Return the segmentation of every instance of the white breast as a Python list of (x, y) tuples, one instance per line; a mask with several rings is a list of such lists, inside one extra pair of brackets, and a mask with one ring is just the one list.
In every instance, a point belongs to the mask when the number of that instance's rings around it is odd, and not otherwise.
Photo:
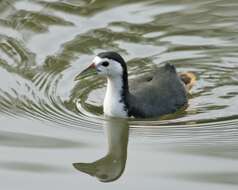
[(113, 117), (117, 117), (126, 118), (127, 116), (127, 111), (125, 110), (125, 106), (123, 102), (121, 102), (122, 96), (121, 98), (122, 84), (121, 78), (115, 79), (116, 78), (112, 78), (114, 79), (108, 78), (106, 94), (104, 100), (103, 108), (104, 114)]

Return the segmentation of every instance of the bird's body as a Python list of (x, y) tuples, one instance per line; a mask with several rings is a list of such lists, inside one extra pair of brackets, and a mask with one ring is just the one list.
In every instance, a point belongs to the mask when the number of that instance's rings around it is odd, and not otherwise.
[[(184, 85), (180, 79), (173, 65), (167, 64), (164, 66), (160, 67), (152, 74), (151, 74), (149, 78), (144, 78), (137, 82), (135, 81), (133, 85), (131, 83), (130, 94), (130, 99), (129, 113), (135, 117), (144, 117), (142, 118), (151, 117), (155, 117), (175, 112), (180, 108), (186, 105), (188, 102), (186, 88), (185, 90)], [(137, 104), (138, 101), (141, 104)]]
[(127, 70), (126, 63), (120, 55), (114, 52), (104, 52), (106, 53), (101, 53), (94, 59), (93, 63), (98, 73), (107, 77), (107, 88), (103, 106), (104, 114), (113, 117), (118, 117), (123, 118), (132, 116), (139, 118), (157, 117), (174, 112), (187, 105), (188, 101), (187, 95), (189, 90), (185, 87), (195, 81), (190, 77), (194, 75), (179, 75), (173, 65), (169, 64), (159, 67), (152, 73), (132, 80), (128, 82)]

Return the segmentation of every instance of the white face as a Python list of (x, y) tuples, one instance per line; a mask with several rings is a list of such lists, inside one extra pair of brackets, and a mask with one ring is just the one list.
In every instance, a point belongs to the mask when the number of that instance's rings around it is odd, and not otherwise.
[(100, 75), (111, 77), (113, 77), (122, 76), (123, 72), (123, 70), (121, 64), (114, 60), (106, 58), (102, 58), (98, 56), (96, 56), (93, 60), (93, 62), (95, 65), (97, 73)]

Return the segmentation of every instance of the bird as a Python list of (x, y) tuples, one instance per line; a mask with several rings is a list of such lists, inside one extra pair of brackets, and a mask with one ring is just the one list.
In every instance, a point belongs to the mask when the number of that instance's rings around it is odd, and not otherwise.
[(195, 74), (191, 72), (177, 73), (175, 66), (169, 63), (157, 67), (152, 72), (129, 81), (128, 79), (127, 64), (119, 53), (111, 51), (103, 52), (96, 55), (90, 65), (84, 70), (95, 69), (98, 75), (106, 77), (107, 81), (106, 91), (103, 103), (103, 111), (105, 116), (120, 118), (127, 118), (131, 117), (138, 118), (150, 118), (159, 117), (173, 113), (183, 108), (186, 108), (188, 104), (188, 98), (189, 92), (196, 80)]

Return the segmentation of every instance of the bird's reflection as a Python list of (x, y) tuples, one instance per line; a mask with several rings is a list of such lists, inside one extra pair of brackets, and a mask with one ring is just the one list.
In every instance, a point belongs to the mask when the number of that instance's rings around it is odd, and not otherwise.
[(127, 158), (127, 150), (128, 140), (129, 128), (128, 121), (123, 119), (114, 119), (110, 118), (109, 120), (105, 121), (105, 122), (104, 126), (107, 134), (108, 142), (108, 153), (102, 158), (91, 163), (74, 163), (73, 165), (76, 169), (80, 171), (96, 177), (101, 181), (104, 182), (108, 182), (113, 181), (119, 178), (122, 174), (124, 170)]

